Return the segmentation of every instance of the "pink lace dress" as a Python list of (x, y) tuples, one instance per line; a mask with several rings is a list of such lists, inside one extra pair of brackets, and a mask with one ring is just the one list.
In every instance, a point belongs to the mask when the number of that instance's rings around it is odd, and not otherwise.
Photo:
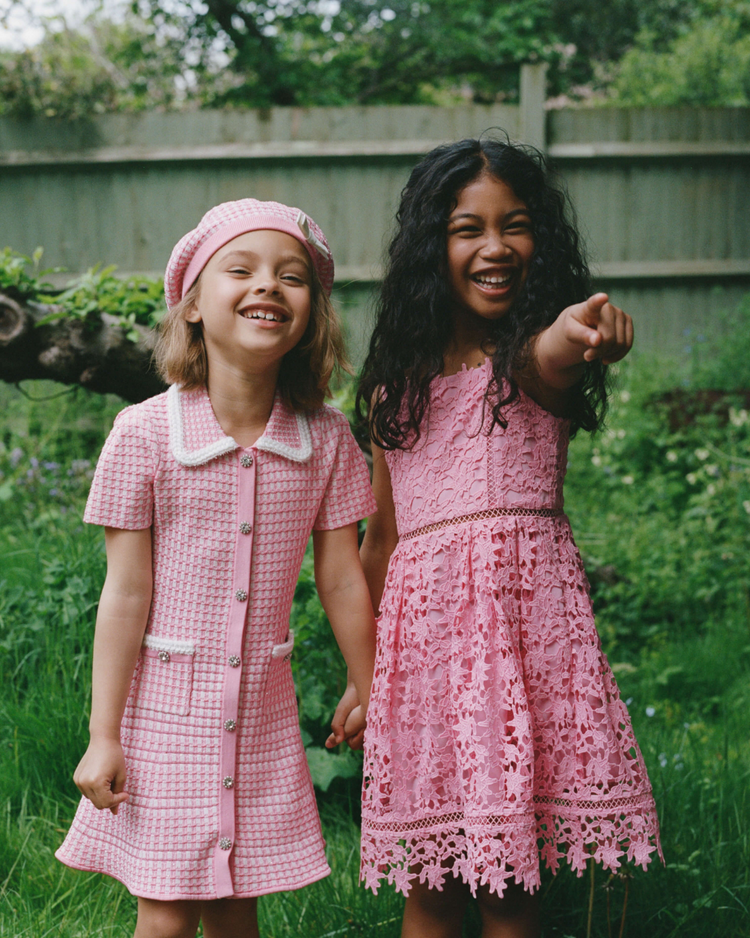
[(545, 411), (523, 394), (506, 409), (508, 428), (497, 427), (489, 434), (484, 394), (489, 376), (489, 363), (433, 382), (429, 415), (421, 439), (413, 450), (387, 453), (400, 540), (390, 562), (379, 618), (377, 661), (365, 745), (362, 854), (362, 878), (375, 892), (384, 878), (406, 895), (414, 878), (440, 889), (448, 873), (501, 894), (510, 879), (533, 891), (540, 883), (539, 853), (554, 872), (563, 857), (581, 875), (590, 856), (614, 871), (623, 857), (645, 867), (654, 851), (661, 853), (656, 812), (648, 777), (630, 722), (596, 632), (585, 574), (562, 505), (569, 425)]

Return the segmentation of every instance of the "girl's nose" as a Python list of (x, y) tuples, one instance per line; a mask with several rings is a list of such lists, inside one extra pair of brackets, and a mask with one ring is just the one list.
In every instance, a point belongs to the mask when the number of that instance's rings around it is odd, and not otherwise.
[(496, 258), (505, 257), (512, 253), (510, 248), (505, 242), (500, 231), (488, 232), (486, 239), (482, 247), (481, 252), (482, 256), (490, 258)]
[(258, 271), (252, 283), (252, 293), (261, 295), (269, 293), (279, 293), (279, 283), (277, 277), (269, 271)]

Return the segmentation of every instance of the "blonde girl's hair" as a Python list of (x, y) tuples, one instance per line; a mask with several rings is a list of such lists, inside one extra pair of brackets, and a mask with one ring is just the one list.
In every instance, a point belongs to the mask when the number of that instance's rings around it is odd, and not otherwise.
[[(310, 319), (301, 341), (283, 357), (279, 374), (277, 387), (285, 403), (296, 411), (309, 411), (319, 408), (330, 394), (329, 385), (335, 372), (353, 373), (345, 354), (343, 336), (339, 319), (328, 296), (322, 286), (315, 270), (311, 267), (312, 273)], [(169, 310), (161, 323), (154, 353), (155, 364), (160, 375), (168, 384), (178, 384), (186, 391), (208, 384), (208, 363), (201, 324), (188, 321), (185, 316), (194, 308), (199, 296), (201, 279), (200, 275), (181, 300)]]

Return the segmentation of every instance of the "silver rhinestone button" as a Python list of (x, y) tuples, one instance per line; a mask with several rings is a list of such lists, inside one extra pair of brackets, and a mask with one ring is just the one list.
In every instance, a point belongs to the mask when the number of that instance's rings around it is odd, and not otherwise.
[(222, 782), (224, 788), (229, 789), (233, 788), (234, 784), (234, 779), (230, 776), (225, 776)]
[(239, 529), (241, 533), (246, 535), (252, 533), (252, 525), (247, 522), (243, 522), (239, 524)]
[(235, 594), (235, 597), (238, 601), (243, 602), (247, 600), (247, 592), (243, 589), (238, 589)]
[(241, 661), (240, 657), (236, 655), (229, 656), (228, 662), (231, 667), (235, 668), (240, 666)]
[(235, 730), (236, 726), (236, 721), (232, 719), (227, 719), (223, 725), (225, 730), (230, 732)]
[(230, 838), (222, 837), (219, 841), (219, 845), (220, 849), (225, 850), (230, 850), (232, 846), (232, 842)]
[(170, 655), (168, 651), (163, 650), (158, 653), (158, 657), (161, 662), (168, 663), (170, 660)]
[(240, 465), (244, 468), (250, 468), (253, 464), (253, 457), (247, 454), (243, 454), (240, 459)]

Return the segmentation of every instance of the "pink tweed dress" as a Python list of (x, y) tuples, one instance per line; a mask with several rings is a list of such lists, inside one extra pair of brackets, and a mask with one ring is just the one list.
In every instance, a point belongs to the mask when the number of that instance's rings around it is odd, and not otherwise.
[(300, 733), (290, 661), (294, 637), (289, 633), (289, 612), (310, 530), (341, 528), (375, 510), (365, 462), (341, 413), (327, 406), (308, 414), (294, 413), (277, 397), (265, 433), (253, 446), (243, 450), (220, 429), (205, 389), (183, 393), (173, 386), (168, 392), (121, 412), (100, 456), (85, 515), (87, 522), (126, 529), (153, 528), (154, 585), (151, 612), (121, 727), (130, 797), (115, 816), (83, 799), (57, 858), (72, 867), (113, 875), (138, 897), (164, 900), (254, 896), (303, 886), (329, 874), (316, 806)]
[(595, 628), (586, 577), (562, 507), (569, 424), (544, 411), (523, 393), (505, 411), (509, 426), (486, 433), (489, 423), (484, 397), (491, 370), (486, 365), (434, 381), (423, 435), (413, 450), (387, 452), (400, 542), (390, 560), (378, 627), (378, 650), (365, 744), (363, 802), (362, 877), (375, 892), (383, 878), (407, 895), (414, 878), (440, 889), (448, 873), (461, 878), (474, 890), (482, 884), (501, 895), (509, 879), (531, 891), (540, 885), (539, 853), (554, 871), (563, 857), (580, 874), (590, 856), (614, 871), (623, 857), (645, 866), (654, 850), (661, 854), (656, 810), (644, 763)]

